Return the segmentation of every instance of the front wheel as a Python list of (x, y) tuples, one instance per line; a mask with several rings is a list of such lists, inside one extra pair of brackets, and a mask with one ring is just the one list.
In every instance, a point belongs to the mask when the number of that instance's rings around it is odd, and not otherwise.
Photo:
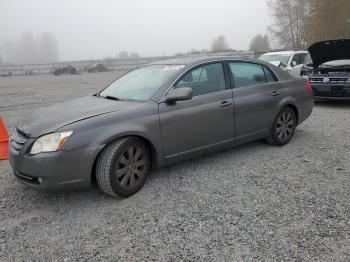
[(96, 170), (96, 177), (98, 185), (103, 192), (111, 196), (127, 197), (135, 193), (143, 186), (150, 171), (150, 156), (148, 148), (145, 145), (140, 139), (131, 137), (126, 137), (111, 143), (103, 150), (97, 161)]
[(270, 136), (267, 138), (267, 142), (274, 145), (283, 146), (289, 143), (293, 136), (294, 135), (297, 123), (296, 118), (294, 111), (291, 108), (287, 107), (281, 110), (278, 114), (276, 118), (272, 127)]

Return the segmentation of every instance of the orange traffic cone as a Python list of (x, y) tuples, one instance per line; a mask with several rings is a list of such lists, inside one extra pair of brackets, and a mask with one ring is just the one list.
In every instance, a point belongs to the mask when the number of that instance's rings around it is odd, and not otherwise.
[(0, 160), (4, 160), (8, 159), (8, 151), (9, 135), (5, 126), (3, 122), (1, 116), (0, 119)]

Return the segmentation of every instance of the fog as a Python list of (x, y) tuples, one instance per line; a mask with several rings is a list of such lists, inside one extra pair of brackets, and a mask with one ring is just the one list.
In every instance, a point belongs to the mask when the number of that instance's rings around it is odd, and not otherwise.
[[(113, 0), (49, 0), (0, 0), (0, 56), (7, 62), (18, 62), (22, 59), (25, 63), (24, 52), (17, 49), (24, 37), (30, 35), (37, 45), (35, 50), (42, 50), (39, 39), (50, 37), (51, 44), (44, 46), (56, 54), (36, 60), (40, 62), (50, 60), (73, 60), (108, 57), (115, 57), (120, 51), (136, 52), (142, 56), (174, 55), (179, 52), (187, 52), (193, 49), (199, 50), (210, 49), (211, 41), (220, 35), (224, 35), (230, 48), (241, 50), (247, 50), (251, 39), (257, 34), (265, 34), (268, 26), (271, 22), (269, 18), (266, 5), (264, 0)], [(14, 54), (9, 53), (23, 53), (13, 61)]]

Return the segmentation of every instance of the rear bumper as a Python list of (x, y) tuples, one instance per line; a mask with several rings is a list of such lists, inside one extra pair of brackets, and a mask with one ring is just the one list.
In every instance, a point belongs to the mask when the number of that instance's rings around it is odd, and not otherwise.
[(305, 121), (312, 113), (314, 106), (314, 97), (312, 93), (312, 92), (304, 90), (303, 95), (298, 96), (295, 103), (298, 110), (298, 125), (299, 125)]
[(43, 153), (33, 156), (26, 154), (18, 153), (10, 147), (9, 150), (9, 161), (17, 180), (29, 187), (39, 190), (46, 191), (63, 191), (84, 189), (91, 186), (91, 175), (95, 158), (102, 147), (103, 146), (95, 146), (91, 147), (67, 151), (63, 151), (47, 153)]

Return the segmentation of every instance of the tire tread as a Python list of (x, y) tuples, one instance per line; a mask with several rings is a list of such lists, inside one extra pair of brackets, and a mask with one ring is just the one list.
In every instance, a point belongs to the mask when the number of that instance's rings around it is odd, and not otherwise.
[[(273, 134), (274, 134), (274, 130), (276, 122), (279, 116), (282, 112), (287, 110), (292, 114), (293, 114), (295, 120), (296, 120), (296, 116), (295, 113), (291, 107), (287, 106), (283, 108), (282, 108), (277, 115), (275, 119), (272, 128), (271, 126), (271, 130), (270, 135), (264, 140), (268, 143), (275, 146), (283, 146), (289, 143), (290, 140), (286, 143), (281, 143), (275, 138)], [(291, 138), (294, 136), (294, 131), (293, 134)], [(296, 128), (296, 127), (297, 126), (293, 127)], [(296, 126), (296, 121), (295, 124)]]
[(121, 145), (128, 139), (124, 138), (111, 143), (105, 148), (99, 157), (97, 162), (96, 169), (96, 178), (98, 185), (102, 191), (108, 195), (115, 197), (119, 197), (114, 191), (111, 184), (110, 179), (110, 170), (113, 160), (114, 157)]

